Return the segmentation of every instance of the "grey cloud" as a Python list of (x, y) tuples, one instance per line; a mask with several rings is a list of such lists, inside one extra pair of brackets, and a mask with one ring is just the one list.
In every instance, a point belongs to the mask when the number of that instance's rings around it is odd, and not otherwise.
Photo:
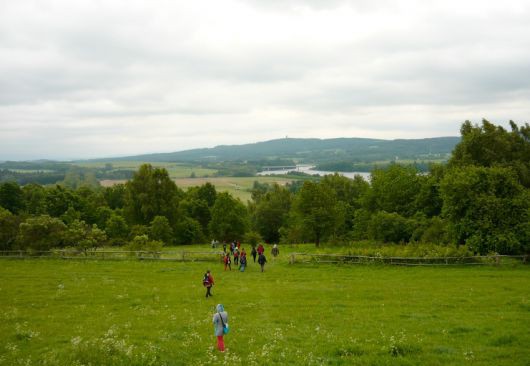
[[(206, 8), (197, 8), (190, 13), (175, 2), (157, 1), (151, 7), (134, 2), (122, 8), (113, 2), (96, 4), (81, 2), (81, 11), (69, 3), (37, 3), (21, 1), (7, 5), (0, 21), (0, 158), (12, 150), (22, 154), (23, 150), (5, 141), (5, 136), (25, 136), (27, 141), (49, 141), (42, 149), (55, 147), (55, 155), (80, 156), (85, 148), (99, 139), (98, 150), (116, 151), (115, 138), (128, 138), (136, 144), (123, 143), (119, 148), (146, 152), (152, 145), (171, 151), (169, 135), (178, 146), (200, 147), (209, 142), (208, 134), (215, 135), (219, 143), (255, 141), (303, 131), (307, 134), (365, 133), (366, 137), (421, 133), (457, 134), (460, 122), (469, 117), (519, 118), (530, 112), (524, 101), (530, 99), (530, 45), (529, 7), (522, 2), (510, 1), (497, 13), (478, 7), (476, 13), (453, 8), (456, 3), (382, 1), (298, 0), (237, 2), (241, 9), (227, 1), (228, 12), (205, 18)], [(319, 15), (328, 20), (343, 14), (338, 27), (320, 20)], [(256, 17), (258, 25), (242, 22), (242, 16)], [(270, 38), (278, 19), (283, 20), (280, 31)], [(77, 144), (61, 145), (61, 140), (76, 140)], [(230, 28), (230, 20), (243, 25)], [(303, 21), (307, 15), (318, 24)], [(246, 31), (257, 38), (240, 36)], [(292, 27), (309, 27), (298, 31)]]

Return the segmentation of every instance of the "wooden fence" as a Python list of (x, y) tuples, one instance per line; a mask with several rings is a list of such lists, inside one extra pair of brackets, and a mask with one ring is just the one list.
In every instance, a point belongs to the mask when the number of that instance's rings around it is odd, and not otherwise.
[(500, 265), (507, 264), (528, 263), (529, 255), (510, 256), (506, 255), (484, 256), (458, 257), (393, 257), (371, 256), (342, 255), (340, 254), (320, 254), (298, 253), (290, 253), (289, 264), (304, 263), (318, 264), (322, 263), (341, 264), (383, 264), (407, 266), (438, 266), (461, 265)]
[[(510, 256), (504, 255), (460, 257), (398, 257), (364, 256), (332, 254), (290, 253), (289, 258), (289, 264), (303, 263), (308, 264), (383, 264), (407, 266), (439, 266), (462, 265), (485, 265), (528, 264), (530, 259), (528, 255)], [(46, 258), (92, 260), (140, 260), (163, 261), (211, 261), (222, 261), (224, 253), (220, 251), (116, 251), (109, 250), (82, 251), (67, 249), (60, 249), (48, 251), (0, 251), (0, 258), (11, 259)]]
[(158, 252), (148, 251), (113, 251), (109, 250), (85, 251), (62, 249), (61, 250), (39, 251), (0, 251), (0, 258), (11, 259), (44, 258), (67, 259), (98, 260), (145, 260), (168, 261), (221, 261), (223, 257), (223, 252), (209, 251), (162, 251)]

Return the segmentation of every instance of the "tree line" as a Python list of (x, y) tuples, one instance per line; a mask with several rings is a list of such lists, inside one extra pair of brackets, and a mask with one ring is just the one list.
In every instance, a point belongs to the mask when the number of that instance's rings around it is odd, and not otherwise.
[(105, 188), (82, 187), (74, 189), (58, 185), (46, 187), (35, 184), (20, 185), (14, 181), (0, 184), (0, 249), (45, 250), (58, 247), (74, 247), (86, 251), (105, 245), (117, 245), (135, 249), (157, 249), (163, 245), (203, 243), (213, 238), (223, 241), (238, 240), (293, 243), (312, 242), (318, 246), (322, 243), (347, 243), (358, 240), (369, 240), (388, 243), (405, 243), (414, 242), (465, 245), (477, 254), (497, 253), (504, 254), (528, 253), (530, 249), (530, 125), (520, 126), (510, 121), (511, 132), (484, 119), (480, 126), (467, 121), (461, 127), (462, 141), (456, 146), (448, 163), (443, 165), (431, 165), (429, 172), (420, 174), (415, 167), (395, 164), (372, 171), (370, 183), (359, 176), (351, 179), (335, 174), (316, 180), (300, 181), (284, 186), (254, 183), (251, 202), (244, 203), (225, 192), (218, 192), (210, 182), (184, 191), (170, 179), (167, 170), (146, 164), (141, 166), (127, 183)]

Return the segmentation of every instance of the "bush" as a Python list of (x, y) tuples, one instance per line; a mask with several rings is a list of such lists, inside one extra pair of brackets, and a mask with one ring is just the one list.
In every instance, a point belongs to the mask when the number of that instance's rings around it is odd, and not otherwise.
[(142, 251), (157, 257), (162, 249), (163, 245), (162, 241), (150, 240), (147, 235), (140, 235), (142, 236), (137, 236), (126, 246), (126, 250), (137, 252)]
[(380, 240), (384, 242), (392, 242), (396, 243), (403, 242), (407, 242), (410, 240), (412, 232), (412, 221), (407, 219), (396, 213), (388, 213), (384, 211), (380, 211), (373, 215), (368, 226), (369, 237), (376, 240)]
[(252, 231), (248, 232), (247, 232), (244, 238), (245, 242), (249, 243), (252, 247), (255, 247), (258, 243), (262, 241), (262, 237), (261, 236), (258, 232)]

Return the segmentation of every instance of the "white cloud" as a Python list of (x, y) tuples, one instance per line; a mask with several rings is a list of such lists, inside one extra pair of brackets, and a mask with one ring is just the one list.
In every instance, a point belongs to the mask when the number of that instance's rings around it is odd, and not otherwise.
[(272, 0), (197, 2), (171, 1), (97, 1), (33, 0), (0, 1), (0, 159), (71, 158), (122, 155), (254, 142), (288, 135), (294, 137), (334, 137), (347, 136), (394, 138), (458, 135), (462, 120), (487, 118), (501, 124), (511, 119), (524, 123), (530, 111), (530, 24), (530, 7), (527, 1), (508, 0), (503, 2), (456, 1)]

